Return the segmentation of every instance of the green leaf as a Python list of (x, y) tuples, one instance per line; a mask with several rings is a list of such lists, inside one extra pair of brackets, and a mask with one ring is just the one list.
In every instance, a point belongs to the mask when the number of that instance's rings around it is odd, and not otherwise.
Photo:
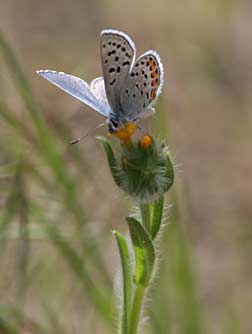
[(142, 204), (140, 205), (141, 217), (142, 225), (143, 225), (148, 233), (149, 235), (151, 231), (151, 204)]
[(152, 206), (152, 210), (151, 225), (151, 236), (152, 240), (155, 239), (156, 236), (159, 231), (162, 221), (163, 212), (164, 198), (165, 197), (161, 196), (158, 201), (154, 202)]
[(147, 286), (150, 280), (153, 270), (155, 259), (155, 251), (152, 242), (141, 223), (132, 217), (128, 217), (126, 218), (130, 231), (131, 239), (133, 244), (135, 256), (135, 266), (134, 281), (136, 285), (140, 285)]
[(113, 231), (114, 236), (115, 235), (117, 242), (119, 250), (121, 260), (123, 279), (123, 298), (122, 319), (122, 329), (121, 333), (123, 334), (127, 334), (128, 332), (129, 317), (131, 301), (131, 293), (132, 295), (131, 289), (132, 285), (131, 278), (131, 271), (129, 253), (127, 244), (124, 238), (121, 234), (116, 231)]
[(107, 158), (107, 159), (112, 176), (115, 182), (118, 186), (119, 187), (121, 187), (122, 183), (122, 178), (120, 174), (121, 169), (119, 164), (109, 143), (105, 138), (101, 137), (97, 138), (99, 139), (105, 151)]

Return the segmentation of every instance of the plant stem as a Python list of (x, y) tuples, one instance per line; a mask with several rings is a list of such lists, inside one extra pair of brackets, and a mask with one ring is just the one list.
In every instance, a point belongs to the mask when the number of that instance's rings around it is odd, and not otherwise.
[(150, 233), (151, 229), (151, 222), (150, 209), (150, 205), (148, 204), (141, 204), (140, 207), (141, 213), (142, 223), (145, 228), (147, 233)]
[(131, 311), (130, 317), (129, 332), (128, 334), (137, 334), (137, 330), (139, 323), (141, 312), (144, 294), (145, 288), (143, 285), (137, 285), (135, 291), (132, 308)]

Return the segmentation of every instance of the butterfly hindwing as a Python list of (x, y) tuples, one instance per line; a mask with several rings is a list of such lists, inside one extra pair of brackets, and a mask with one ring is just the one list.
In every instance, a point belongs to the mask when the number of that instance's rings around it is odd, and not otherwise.
[(140, 117), (141, 113), (147, 110), (149, 106), (153, 104), (156, 98), (160, 93), (162, 87), (164, 74), (163, 71), (163, 67), (159, 55), (154, 51), (148, 51), (139, 57), (136, 61), (130, 73), (127, 81), (121, 93), (121, 106), (125, 113), (126, 118), (133, 121)]
[(101, 33), (101, 52), (102, 66), (106, 93), (108, 101), (115, 114), (121, 114), (120, 97), (123, 85), (124, 86), (127, 79), (135, 57), (135, 47), (133, 41), (125, 34), (121, 32), (114, 30), (103, 30)]
[(83, 80), (77, 77), (67, 74), (63, 72), (59, 72), (48, 70), (40, 70), (36, 72), (41, 76), (61, 89), (94, 109), (101, 114), (106, 117), (108, 116), (108, 110), (103, 106), (95, 95), (90, 88), (90, 86)]
[(109, 115), (112, 111), (107, 99), (105, 88), (104, 79), (103, 77), (98, 77), (93, 80), (90, 85), (90, 88), (93, 94), (94, 94), (106, 111), (106, 114)]

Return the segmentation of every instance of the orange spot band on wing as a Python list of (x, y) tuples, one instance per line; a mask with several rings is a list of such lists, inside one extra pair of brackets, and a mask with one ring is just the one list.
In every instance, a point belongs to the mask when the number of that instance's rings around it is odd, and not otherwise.
[(157, 86), (157, 79), (154, 79), (152, 82), (152, 86), (155, 87)]
[(150, 70), (153, 71), (154, 69), (154, 65), (151, 64), (150, 66)]
[(155, 94), (155, 89), (152, 89), (150, 93), (150, 95), (153, 101), (153, 99), (154, 99), (156, 95)]
[(153, 80), (152, 80), (151, 84), (153, 88), (150, 93), (151, 99), (151, 101), (152, 99), (153, 101), (156, 96), (156, 89), (158, 85), (158, 80), (159, 76), (157, 72), (156, 74), (157, 67), (156, 62), (152, 61), (149, 61), (149, 64), (151, 72), (151, 76)]

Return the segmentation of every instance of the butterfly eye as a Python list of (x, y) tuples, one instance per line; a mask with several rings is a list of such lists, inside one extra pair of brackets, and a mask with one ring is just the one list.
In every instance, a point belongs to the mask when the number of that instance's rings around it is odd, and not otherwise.
[(116, 132), (119, 128), (119, 122), (113, 119), (111, 119), (108, 125), (109, 129), (110, 134), (111, 133)]
[(111, 120), (111, 123), (114, 129), (117, 129), (119, 127), (119, 123), (115, 120)]

